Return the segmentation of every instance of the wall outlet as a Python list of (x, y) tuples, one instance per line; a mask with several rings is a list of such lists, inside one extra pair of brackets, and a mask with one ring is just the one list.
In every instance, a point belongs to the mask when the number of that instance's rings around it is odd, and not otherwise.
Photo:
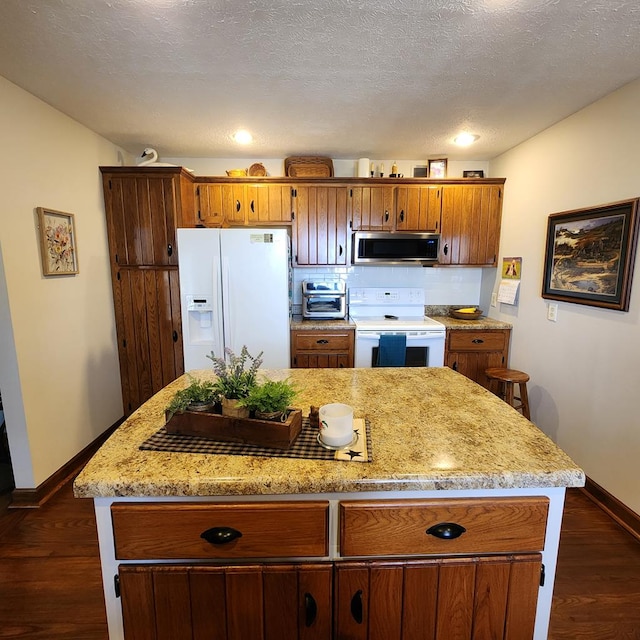
[(496, 307), (497, 305), (497, 292), (492, 292), (491, 297), (491, 305), (492, 307)]
[(556, 303), (550, 303), (549, 305), (548, 303), (547, 315), (547, 319), (550, 321), (555, 322), (557, 321), (558, 309), (558, 304)]

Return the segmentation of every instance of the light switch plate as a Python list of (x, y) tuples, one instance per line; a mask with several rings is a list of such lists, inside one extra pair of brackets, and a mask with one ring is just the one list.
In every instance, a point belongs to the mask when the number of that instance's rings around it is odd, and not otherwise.
[(558, 304), (556, 303), (552, 303), (548, 304), (547, 314), (547, 318), (549, 321), (556, 322), (557, 320), (558, 308)]
[(492, 292), (491, 297), (491, 305), (492, 307), (496, 307), (497, 305), (497, 292)]

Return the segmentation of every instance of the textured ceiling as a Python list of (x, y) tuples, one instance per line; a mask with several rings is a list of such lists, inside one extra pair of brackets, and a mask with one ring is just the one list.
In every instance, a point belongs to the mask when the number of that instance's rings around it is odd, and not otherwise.
[[(601, 97), (640, 76), (640, 2), (630, 0), (0, 0), (0, 74), (133, 154), (150, 145), (165, 157), (285, 157), (289, 155), (327, 155), (334, 158), (375, 157), (419, 158), (442, 155), (452, 158), (487, 159), (497, 155)], [(463, 128), (481, 136), (477, 143), (466, 151), (455, 148), (450, 139)], [(239, 147), (229, 137), (239, 126), (251, 130), (255, 139), (251, 148)]]

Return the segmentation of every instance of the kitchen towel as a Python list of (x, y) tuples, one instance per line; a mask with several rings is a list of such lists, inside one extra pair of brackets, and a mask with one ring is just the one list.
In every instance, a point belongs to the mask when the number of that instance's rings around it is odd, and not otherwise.
[(222, 442), (196, 436), (180, 434), (169, 434), (163, 427), (140, 445), (140, 450), (182, 453), (229, 455), (296, 458), (319, 460), (334, 460), (352, 462), (372, 462), (370, 427), (369, 422), (363, 419), (354, 419), (354, 435), (358, 436), (356, 441), (350, 447), (338, 451), (325, 449), (317, 441), (318, 429), (311, 427), (308, 417), (303, 417), (302, 431), (288, 451), (240, 443)]
[(380, 336), (379, 342), (377, 366), (382, 367), (400, 367), (405, 366), (406, 350), (406, 334), (392, 334), (386, 335), (384, 334)]

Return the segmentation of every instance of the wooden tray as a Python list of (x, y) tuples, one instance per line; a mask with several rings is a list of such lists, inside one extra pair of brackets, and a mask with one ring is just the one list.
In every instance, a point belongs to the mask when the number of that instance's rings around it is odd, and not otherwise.
[(332, 158), (317, 156), (293, 156), (285, 159), (284, 164), (285, 172), (285, 176), (290, 177), (308, 177), (312, 178), (333, 177), (334, 174)]
[(289, 412), (287, 420), (283, 422), (246, 418), (237, 418), (214, 413), (185, 411), (173, 414), (165, 424), (165, 428), (168, 433), (181, 434), (197, 436), (219, 441), (236, 442), (280, 449), (289, 449), (300, 433), (302, 426), (302, 410), (294, 409)]

